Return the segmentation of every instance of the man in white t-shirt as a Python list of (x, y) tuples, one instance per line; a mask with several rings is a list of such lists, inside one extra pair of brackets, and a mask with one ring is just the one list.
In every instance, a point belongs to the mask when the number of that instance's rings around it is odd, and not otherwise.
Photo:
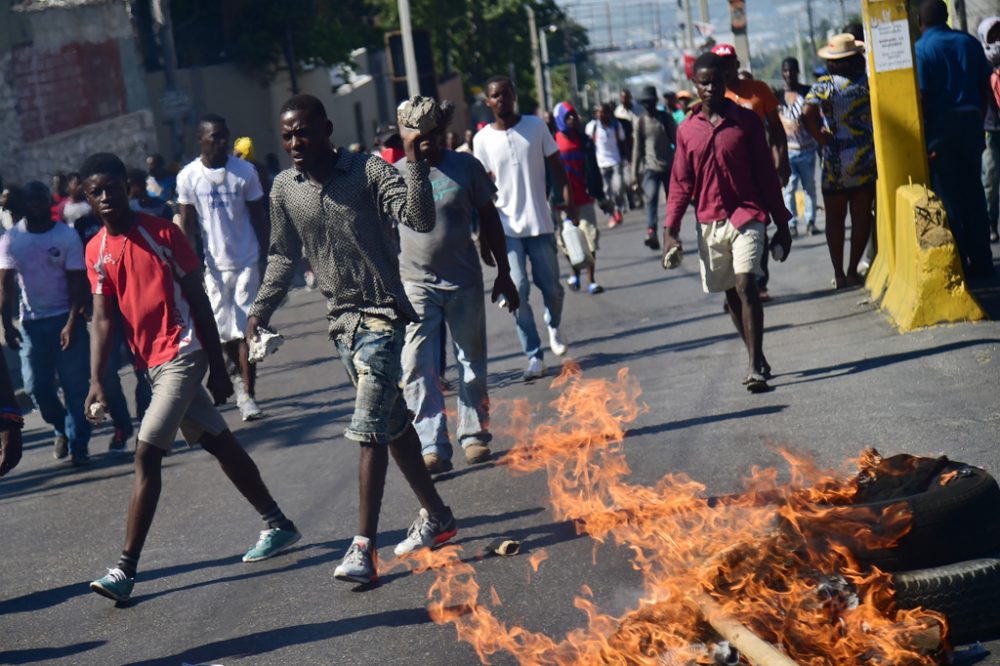
[[(64, 224), (52, 220), (49, 208), (50, 196), (48, 187), (40, 182), (31, 182), (24, 187), (24, 218), (0, 239), (0, 304), (6, 344), (13, 349), (20, 349), (23, 384), (43, 418), (54, 430), (54, 456), (61, 460), (70, 454), (73, 466), (89, 464), (88, 448), (92, 428), (84, 416), (84, 403), (89, 387), (89, 339), (82, 311), (87, 292), (83, 246), (77, 233)], [(21, 331), (15, 329), (7, 302), (15, 296), (14, 280), (16, 275), (20, 288)], [(65, 403), (58, 397), (60, 385)]]
[(621, 124), (615, 118), (610, 104), (604, 104), (598, 108), (596, 118), (588, 123), (584, 132), (594, 141), (598, 166), (603, 176), (605, 192), (614, 206), (611, 217), (608, 222), (608, 229), (616, 228), (622, 222), (624, 203), (623, 161), (620, 149), (626, 138)]
[(74, 172), (67, 175), (67, 195), (66, 202), (62, 208), (62, 220), (71, 228), (75, 229), (77, 220), (85, 216), (91, 212), (91, 208), (84, 195), (82, 189), (82, 181), (79, 173)]
[(507, 76), (493, 76), (486, 83), (486, 103), (496, 116), (495, 122), (484, 127), (475, 135), (474, 153), (493, 178), (498, 190), (496, 204), (504, 230), (511, 278), (519, 290), (520, 306), (516, 313), (517, 332), (523, 349), (528, 358), (528, 365), (522, 376), (526, 381), (544, 376), (543, 350), (529, 301), (530, 282), (526, 262), (531, 261), (531, 277), (542, 293), (551, 351), (558, 356), (566, 353), (566, 345), (559, 331), (561, 321), (564, 291), (560, 283), (553, 222), (546, 194), (546, 164), (564, 200), (573, 223), (578, 224), (576, 209), (556, 143), (543, 121), (536, 116), (522, 116), (514, 110), (516, 94), (513, 84)]
[(244, 421), (261, 418), (264, 414), (255, 401), (255, 369), (248, 359), (248, 346), (244, 338), (249, 310), (255, 299), (260, 285), (259, 261), (260, 251), (256, 230), (263, 228), (265, 218), (264, 192), (253, 164), (231, 156), (229, 148), (229, 131), (224, 119), (214, 114), (203, 116), (198, 129), (201, 156), (182, 168), (177, 178), (177, 197), (184, 229), (193, 246), (201, 239), (206, 268), (204, 280), (222, 342), (229, 358), (239, 371), (241, 381), (234, 382), (239, 410)]

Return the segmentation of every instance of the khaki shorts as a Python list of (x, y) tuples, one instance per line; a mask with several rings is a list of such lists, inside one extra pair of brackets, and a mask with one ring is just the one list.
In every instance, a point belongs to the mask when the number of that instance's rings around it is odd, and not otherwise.
[(202, 383), (208, 367), (207, 354), (202, 350), (180, 354), (170, 361), (147, 370), (152, 390), (152, 398), (140, 425), (138, 440), (169, 452), (172, 447), (179, 429), (189, 445), (195, 445), (205, 432), (217, 436), (229, 428)]
[(761, 263), (765, 249), (765, 225), (761, 222), (751, 222), (744, 225), (738, 230), (727, 220), (699, 224), (698, 244), (701, 270), (704, 291), (711, 293), (725, 291), (735, 287), (737, 274), (750, 274), (763, 275)]

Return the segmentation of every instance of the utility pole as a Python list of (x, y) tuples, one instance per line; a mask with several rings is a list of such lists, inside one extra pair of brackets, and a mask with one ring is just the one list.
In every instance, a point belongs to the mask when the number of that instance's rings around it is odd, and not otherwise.
[(551, 82), (551, 76), (547, 40), (547, 33), (552, 26), (547, 26), (539, 31), (541, 63), (543, 78), (543, 98), (541, 102), (543, 110), (550, 110), (552, 93)]
[(608, 41), (609, 47), (614, 47), (613, 33), (612, 30), (611, 16), (610, 3), (605, 3), (605, 14), (608, 36)]
[(689, 50), (693, 50), (694, 46), (692, 27), (692, 20), (691, 0), (683, 0), (683, 4), (685, 15), (685, 48)]
[(699, 9), (700, 19), (701, 23), (706, 24), (710, 23), (708, 0), (699, 0)]
[(801, 33), (801, 24), (799, 15), (796, 13), (795, 20), (796, 57), (799, 63), (800, 70), (807, 67), (804, 56), (803, 40)]
[(530, 43), (531, 47), (532, 62), (534, 73), (536, 88), (536, 98), (540, 105), (544, 104), (545, 93), (541, 61), (539, 52), (538, 33), (534, 10), (529, 4), (526, 7), (528, 18)]
[(814, 28), (812, 0), (805, 0), (808, 25), (808, 30), (811, 50), (812, 54), (817, 52), (815, 37)]
[(577, 66), (575, 60), (569, 64), (569, 79), (571, 94), (571, 101), (575, 106), (579, 101), (579, 88)]
[(172, 160), (177, 161), (183, 157), (184, 143), (183, 117), (190, 111), (190, 103), (188, 97), (177, 87), (177, 58), (171, 19), (170, 0), (153, 0), (151, 8), (154, 23), (162, 54), (165, 84), (160, 103), (162, 116), (166, 119), (170, 128)]
[(413, 38), (411, 21), (409, 0), (398, 0), (398, 7), (400, 18), (400, 28), (402, 37), (404, 62), (406, 73), (408, 95), (412, 97), (420, 94), (419, 80)]

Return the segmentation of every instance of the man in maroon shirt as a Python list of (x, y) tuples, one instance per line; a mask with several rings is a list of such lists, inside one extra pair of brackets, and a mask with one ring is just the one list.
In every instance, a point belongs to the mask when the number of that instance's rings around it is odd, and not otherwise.
[(719, 56), (706, 52), (695, 61), (693, 79), (701, 104), (678, 129), (664, 231), (664, 266), (668, 265), (668, 253), (682, 251), (679, 235), (682, 218), (692, 200), (696, 202), (696, 217), (699, 223), (698, 241), (703, 287), (706, 292), (724, 291), (733, 321), (748, 349), (749, 371), (744, 383), (748, 390), (755, 393), (767, 391), (771, 369), (762, 351), (763, 311), (754, 276), (761, 274), (761, 260), (766, 249), (765, 225), (771, 217), (779, 228), (770, 245), (782, 262), (791, 250), (791, 238), (788, 225), (791, 214), (784, 205), (780, 183), (768, 146), (763, 125), (754, 112), (743, 108), (726, 98), (725, 63)]

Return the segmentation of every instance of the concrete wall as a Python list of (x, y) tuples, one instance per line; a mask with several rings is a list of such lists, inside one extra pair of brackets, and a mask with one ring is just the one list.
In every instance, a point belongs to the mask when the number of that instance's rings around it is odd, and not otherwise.
[[(183, 163), (198, 154), (196, 131), (198, 119), (206, 113), (214, 113), (226, 118), (233, 140), (240, 136), (250, 136), (254, 141), (258, 162), (269, 152), (281, 153), (275, 124), (271, 119), (271, 89), (264, 80), (250, 75), (229, 64), (183, 69), (177, 72), (178, 86), (191, 99), (192, 111), (185, 121)], [(159, 108), (153, 107), (156, 118), (155, 129), (161, 151), (170, 163), (170, 127), (160, 116)], [(163, 71), (146, 74), (145, 80), (150, 99), (159, 100), (164, 88)]]
[(145, 168), (145, 157), (156, 149), (153, 114), (147, 109), (47, 137), (38, 141), (22, 145), (19, 151), (20, 182), (35, 179), (48, 183), (48, 177), (54, 173), (78, 170), (86, 157), (96, 152), (110, 152), (119, 156), (128, 167)]
[[(287, 72), (280, 72), (270, 81), (244, 72), (231, 63), (178, 70), (178, 86), (192, 100), (192, 112), (185, 122), (184, 162), (194, 157), (198, 151), (195, 133), (198, 118), (205, 113), (215, 113), (226, 118), (233, 137), (250, 136), (254, 141), (257, 158), (262, 164), (267, 154), (274, 152), (283, 166), (290, 166), (281, 146), (278, 125), (279, 109), (291, 95), (291, 85)], [(378, 79), (365, 75), (352, 76), (351, 82), (335, 86), (327, 68), (314, 68), (298, 73), (299, 92), (314, 95), (322, 101), (333, 124), (333, 143), (344, 147), (356, 142), (367, 148), (371, 147), (380, 115), (395, 117), (394, 109), (388, 112), (379, 109)], [(162, 151), (169, 161), (170, 129), (154, 104), (156, 134)], [(163, 72), (154, 72), (145, 76), (149, 99), (158, 100), (164, 88)]]
[[(46, 181), (53, 173), (78, 169), (86, 155), (103, 150), (112, 150), (135, 165), (143, 162), (136, 156), (157, 146), (145, 85), (126, 7), (123, 2), (94, 0), (83, 4), (35, 2), (22, 11), (0, 14), (1, 19), (11, 18), (10, 25), (0, 26), (4, 34), (0, 47), (0, 172), (7, 182), (20, 183), (36, 179)], [(112, 59), (102, 64), (106, 85), (111, 73), (118, 78), (106, 89), (88, 88), (88, 54), (99, 53)]]

